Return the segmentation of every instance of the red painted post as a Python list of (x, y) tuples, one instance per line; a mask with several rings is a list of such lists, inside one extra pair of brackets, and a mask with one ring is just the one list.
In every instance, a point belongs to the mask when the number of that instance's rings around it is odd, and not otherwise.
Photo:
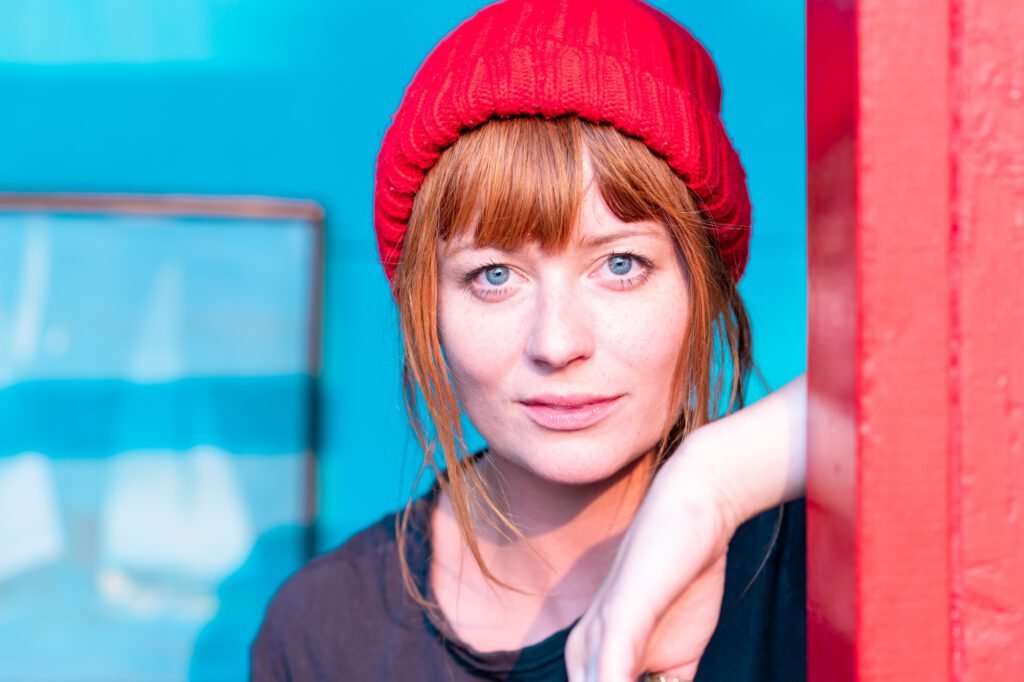
[(962, 681), (1024, 680), (1024, 4), (1016, 0), (959, 0), (953, 26), (958, 38), (953, 56), (956, 109), (952, 272), (956, 285), (952, 291), (954, 416), (953, 461), (955, 474), (953, 528), (955, 560), (953, 574), (955, 669)]
[(811, 680), (1020, 680), (1024, 666), (1024, 87), (1024, 4), (1014, 0), (808, 0), (808, 67), (810, 319), (809, 370), (810, 398), (808, 508), (808, 638)]

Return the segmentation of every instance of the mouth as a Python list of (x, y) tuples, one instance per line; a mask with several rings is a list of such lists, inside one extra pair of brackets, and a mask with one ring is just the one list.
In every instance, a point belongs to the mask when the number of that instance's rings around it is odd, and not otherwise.
[(591, 427), (602, 421), (617, 408), (623, 395), (605, 396), (577, 395), (573, 396), (540, 396), (520, 401), (528, 417), (542, 428), (555, 431), (576, 431)]

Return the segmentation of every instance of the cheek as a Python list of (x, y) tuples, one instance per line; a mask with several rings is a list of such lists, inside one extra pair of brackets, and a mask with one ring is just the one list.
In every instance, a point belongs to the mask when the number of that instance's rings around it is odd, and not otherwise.
[(628, 302), (614, 313), (613, 319), (607, 319), (603, 326), (609, 330), (605, 337), (624, 365), (639, 378), (659, 387), (671, 383), (673, 372), (684, 342), (688, 323), (688, 300), (683, 287), (671, 281), (672, 286), (662, 286), (648, 293), (642, 305), (632, 305)]
[(689, 317), (688, 299), (677, 287), (666, 288), (665, 294), (653, 297), (623, 313), (615, 335), (606, 337), (617, 356), (617, 366), (623, 373), (622, 379), (632, 394), (630, 411), (623, 415), (636, 431), (634, 437), (636, 443), (645, 448), (656, 442), (670, 423), (676, 420), (681, 404), (674, 392), (676, 368), (684, 346)]
[(507, 316), (496, 314), (481, 315), (478, 308), (466, 305), (456, 296), (443, 296), (439, 302), (438, 320), (442, 346), (459, 398), (466, 404), (472, 404), (479, 395), (493, 395), (488, 389), (492, 389), (498, 385), (516, 360), (518, 344), (517, 332), (521, 327)]

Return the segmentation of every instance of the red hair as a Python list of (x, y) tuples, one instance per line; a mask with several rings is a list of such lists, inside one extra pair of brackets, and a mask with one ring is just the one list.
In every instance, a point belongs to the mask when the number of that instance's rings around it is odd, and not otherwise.
[[(744, 382), (752, 366), (751, 333), (746, 310), (693, 194), (675, 172), (643, 143), (607, 125), (597, 125), (569, 116), (551, 120), (531, 117), (492, 120), (460, 136), (441, 156), (427, 175), (415, 199), (393, 285), (398, 306), (405, 353), (404, 382), (408, 415), (424, 451), (424, 468), (432, 467), (450, 501), (470, 552), (487, 578), (498, 582), (481, 559), (473, 519), (488, 519), (512, 535), (520, 535), (468, 460), (460, 424), (460, 409), (443, 356), (437, 319), (438, 249), (442, 241), (470, 233), (477, 244), (511, 250), (536, 242), (545, 250), (563, 249), (572, 238), (583, 192), (584, 152), (589, 157), (596, 185), (610, 210), (623, 222), (654, 220), (665, 226), (686, 266), (690, 295), (688, 328), (675, 366), (673, 408), (656, 453), (656, 466), (666, 458), (685, 435), (720, 414), (742, 406)], [(399, 522), (400, 556), (407, 583), (416, 595), (404, 556), (408, 507)], [(419, 416), (417, 396), (421, 394), (433, 428), (431, 436)]]

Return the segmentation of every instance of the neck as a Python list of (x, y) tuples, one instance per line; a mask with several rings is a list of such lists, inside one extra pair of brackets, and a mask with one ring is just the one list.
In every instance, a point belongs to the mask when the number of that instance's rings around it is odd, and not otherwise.
[(486, 456), (478, 464), (483, 481), (494, 491), (497, 505), (517, 526), (521, 535), (510, 537), (485, 519), (474, 519), (480, 555), (497, 582), (487, 579), (469, 552), (447, 496), (442, 495), (435, 510), (432, 527), (431, 585), (453, 631), (471, 646), (484, 651), (516, 649), (538, 641), (571, 624), (588, 607), (611, 566), (616, 551), (646, 491), (653, 457), (649, 453), (607, 480), (587, 485), (565, 485), (545, 480), (503, 458)]
[[(501, 509), (516, 524), (521, 536), (510, 535), (486, 519), (475, 518), (474, 523), (480, 551), (486, 565), (498, 580), (526, 593), (542, 595), (546, 598), (589, 599), (609, 569), (620, 541), (632, 520), (646, 490), (652, 459), (648, 453), (608, 479), (586, 485), (570, 485), (546, 480), (508, 460), (486, 455), (479, 463), (481, 475)], [(480, 570), (462, 546), (460, 565), (463, 580)], [(439, 511), (451, 521), (451, 506), (443, 499)]]
[(483, 480), (495, 494), (495, 501), (520, 530), (520, 536), (510, 536), (484, 519), (474, 519), (479, 550), (484, 562), (497, 582), (487, 579), (469, 552), (446, 494), (442, 495), (433, 517), (432, 536), (431, 584), (450, 625), (463, 640), (480, 650), (512, 650), (538, 641), (569, 625), (584, 612), (611, 566), (615, 553), (646, 491), (653, 457), (648, 453), (607, 480), (587, 485), (558, 484), (541, 478), (503, 458), (487, 456), (477, 463)]

